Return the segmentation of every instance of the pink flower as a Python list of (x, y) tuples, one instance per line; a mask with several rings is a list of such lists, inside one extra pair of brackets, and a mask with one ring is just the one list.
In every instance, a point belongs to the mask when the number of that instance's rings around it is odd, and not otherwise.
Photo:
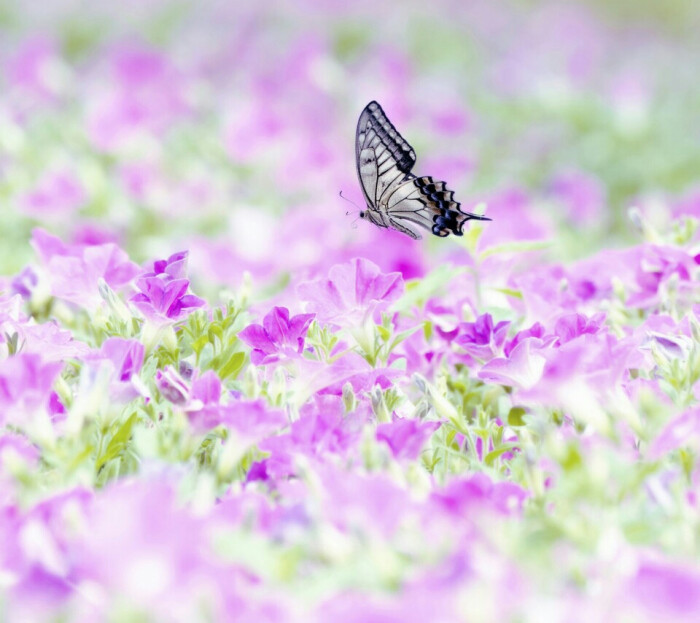
[(176, 121), (189, 113), (190, 109), (186, 92), (188, 80), (159, 52), (139, 46), (120, 47), (111, 57), (112, 74), (107, 82), (110, 87), (91, 102), (88, 123), (89, 134), (98, 147), (104, 150), (117, 149), (130, 139), (143, 133), (147, 134), (160, 135)]
[(386, 442), (395, 458), (413, 460), (417, 459), (424, 445), (436, 430), (441, 426), (441, 422), (423, 422), (413, 419), (396, 418), (391, 422), (377, 425), (376, 436), (377, 440)]
[(300, 418), (291, 424), (289, 432), (269, 437), (261, 442), (259, 446), (260, 450), (270, 454), (269, 458), (257, 464), (257, 476), (249, 474), (248, 479), (286, 478), (296, 473), (294, 457), (300, 455), (307, 457), (315, 457), (322, 461), (328, 455), (344, 456), (359, 442), (362, 425), (369, 420), (370, 414), (367, 408), (360, 408), (351, 414), (345, 414), (342, 400), (339, 396), (317, 395), (300, 409)]
[(19, 353), (0, 362), (0, 421), (23, 429), (42, 414), (46, 416), (53, 384), (63, 367), (63, 363), (57, 362), (45, 363), (39, 355)]
[(158, 260), (153, 263), (152, 270), (140, 276), (137, 280), (136, 284), (140, 292), (130, 299), (146, 318), (157, 322), (166, 324), (172, 321), (179, 320), (187, 315), (194, 309), (199, 308), (205, 305), (205, 301), (197, 296), (187, 293), (189, 286), (189, 280), (185, 278), (187, 251), (177, 253), (164, 260)]
[(102, 345), (98, 351), (89, 355), (85, 358), (86, 365), (95, 370), (106, 363), (110, 371), (110, 398), (113, 402), (122, 403), (130, 401), (139, 396), (144, 394), (145, 390), (137, 379), (142, 367), (144, 358), (144, 347), (138, 340), (115, 337), (109, 337)]
[(666, 620), (681, 623), (694, 623), (700, 616), (700, 574), (696, 564), (684, 564), (667, 561), (650, 559), (642, 562), (635, 576), (626, 588), (623, 599), (628, 600), (633, 613), (650, 615), (654, 621)]
[(0, 553), (0, 566), (12, 581), (8, 589), (7, 604), (13, 620), (46, 620), (54, 616), (68, 601), (79, 578), (76, 545), (79, 535), (77, 527), (91, 499), (91, 494), (83, 489), (74, 489), (47, 499), (27, 511), (21, 512), (14, 508), (0, 509), (0, 540), (3, 544)]
[(481, 472), (468, 477), (452, 480), (445, 488), (432, 494), (432, 501), (445, 512), (459, 516), (467, 515), (471, 512), (483, 508), (494, 510), (505, 515), (518, 514), (521, 510), (528, 493), (518, 485), (508, 482), (492, 482), (490, 478)]
[(32, 244), (49, 276), (52, 294), (57, 297), (76, 304), (89, 310), (93, 310), (101, 304), (102, 299), (99, 293), (98, 285), (101, 278), (115, 291), (128, 284), (140, 271), (139, 267), (130, 261), (126, 253), (116, 245), (111, 243), (99, 245), (66, 245), (58, 238), (40, 229), (35, 229), (32, 233)]
[(24, 196), (21, 201), (25, 211), (35, 217), (45, 219), (58, 219), (73, 218), (76, 211), (86, 202), (87, 198), (84, 188), (75, 175), (70, 171), (49, 172), (41, 178), (35, 188)]
[(505, 341), (510, 323), (509, 321), (501, 321), (494, 327), (492, 318), (490, 314), (485, 314), (478, 317), (476, 321), (459, 324), (459, 335), (454, 341), (472, 357), (477, 360), (488, 361), (498, 354), (502, 348)]
[(579, 226), (591, 226), (598, 222), (604, 215), (603, 209), (606, 201), (605, 188), (597, 178), (578, 171), (574, 171), (557, 175), (550, 184), (550, 192), (565, 208), (566, 213), (569, 219)]
[(605, 317), (605, 313), (599, 313), (589, 319), (585, 314), (576, 313), (571, 314), (566, 314), (557, 319), (554, 328), (554, 333), (558, 339), (558, 344), (563, 344), (583, 335), (588, 334), (595, 334), (601, 330)]
[(74, 339), (71, 332), (60, 328), (59, 324), (55, 320), (36, 325), (32, 320), (25, 323), (8, 322), (0, 324), (4, 331), (17, 334), (18, 349), (23, 353), (27, 354), (32, 353), (40, 355), (44, 361), (63, 361), (69, 358), (79, 358), (88, 354), (90, 350), (86, 343)]
[(285, 426), (289, 421), (281, 410), (268, 408), (262, 400), (234, 400), (232, 395), (223, 393), (221, 381), (214, 371), (208, 370), (199, 376), (196, 371), (190, 384), (169, 365), (165, 370), (156, 372), (156, 384), (164, 398), (183, 409), (194, 431), (199, 434), (206, 433), (215, 428), (222, 425), (233, 429), (250, 444), (256, 443)]
[(685, 447), (700, 448), (700, 408), (696, 407), (687, 411), (681, 415), (670, 421), (652, 443), (649, 449), (649, 458), (652, 460), (657, 460), (667, 453), (679, 448)]
[(286, 356), (294, 358), (302, 353), (304, 348), (304, 339), (309, 325), (315, 314), (301, 314), (290, 318), (289, 310), (283, 307), (274, 307), (264, 318), (263, 325), (255, 324), (249, 325), (238, 334), (239, 339), (253, 348), (251, 355), (251, 361), (257, 365), (273, 363)]
[(13, 294), (19, 294), (26, 299), (30, 298), (32, 292), (38, 283), (38, 277), (35, 271), (31, 266), (26, 267), (11, 280), (11, 290)]
[(35, 98), (39, 101), (52, 101), (59, 93), (62, 85), (55, 79), (60, 76), (56, 70), (60, 68), (60, 62), (58, 45), (49, 39), (36, 37), (23, 42), (16, 53), (9, 61), (6, 67), (6, 77), (10, 87), (14, 87)]
[(373, 317), (390, 303), (399, 298), (403, 291), (403, 280), (400, 273), (383, 274), (375, 264), (363, 258), (356, 258), (347, 263), (333, 266), (330, 270), (328, 278), (299, 284), (297, 290), (301, 299), (307, 302), (308, 308), (315, 312), (319, 320), (342, 326), (354, 326), (360, 324)]

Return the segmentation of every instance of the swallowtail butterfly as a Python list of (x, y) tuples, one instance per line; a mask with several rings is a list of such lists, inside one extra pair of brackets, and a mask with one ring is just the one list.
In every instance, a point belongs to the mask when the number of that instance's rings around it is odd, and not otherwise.
[(361, 217), (382, 228), (393, 228), (415, 239), (421, 239), (416, 226), (430, 230), (435, 236), (446, 237), (451, 233), (461, 237), (464, 223), (469, 220), (492, 220), (486, 217), (464, 212), (460, 208), (460, 203), (454, 200), (452, 191), (447, 189), (445, 182), (435, 180), (429, 176), (417, 176), (410, 172), (416, 161), (415, 151), (399, 133), (376, 101), (372, 101), (363, 109), (358, 122), (356, 134), (356, 164), (358, 175), (368, 209), (359, 212)]

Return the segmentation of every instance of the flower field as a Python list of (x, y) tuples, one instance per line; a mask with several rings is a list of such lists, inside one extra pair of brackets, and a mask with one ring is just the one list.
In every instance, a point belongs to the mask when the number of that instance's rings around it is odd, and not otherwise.
[[(554, 623), (700, 621), (700, 158), (699, 7), (689, 2), (456, 2), (188, 2), (184, 0), (111, 3), (53, 0), (45, 4), (0, 1), (0, 621), (23, 622)], [(375, 99), (418, 154), (414, 173), (444, 180), (464, 209), (493, 219), (466, 223), (463, 236), (412, 238), (357, 218), (365, 203), (355, 167), (355, 129), (360, 111)]]

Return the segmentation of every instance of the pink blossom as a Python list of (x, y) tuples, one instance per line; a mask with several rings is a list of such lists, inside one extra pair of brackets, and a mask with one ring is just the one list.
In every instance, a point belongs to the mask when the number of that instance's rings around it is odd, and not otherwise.
[(19, 353), (0, 362), (0, 417), (4, 422), (23, 429), (42, 413), (46, 414), (53, 384), (63, 367), (62, 362), (44, 362), (38, 354), (29, 354)]
[(632, 612), (653, 617), (649, 620), (670, 620), (682, 623), (691, 623), (698, 620), (700, 613), (700, 574), (695, 564), (685, 564), (668, 560), (650, 558), (641, 563), (634, 578), (625, 589), (624, 600), (629, 602)]
[(195, 373), (189, 384), (169, 365), (164, 372), (158, 371), (156, 375), (156, 383), (164, 397), (175, 405), (180, 406), (185, 412), (194, 431), (198, 433), (205, 433), (218, 426), (223, 425), (233, 429), (250, 443), (256, 443), (289, 423), (281, 410), (268, 408), (262, 400), (239, 400), (223, 393), (221, 381), (214, 371), (209, 370), (200, 375)]
[[(315, 457), (321, 460), (334, 455), (344, 456), (359, 442), (362, 424), (370, 419), (368, 409), (360, 409), (352, 414), (345, 415), (341, 398), (337, 396), (317, 395), (312, 402), (308, 402), (301, 408), (299, 419), (291, 424), (289, 431), (283, 434), (269, 437), (259, 444), (259, 449), (271, 455), (257, 466), (258, 478), (266, 479), (271, 478), (277, 479), (288, 477), (296, 473), (294, 456)], [(247, 478), (254, 479), (256, 475), (252, 473)]]
[(546, 363), (546, 358), (543, 351), (547, 346), (547, 342), (537, 338), (527, 337), (518, 342), (509, 353), (508, 357), (495, 358), (488, 362), (481, 369), (477, 375), (480, 379), (508, 386), (528, 389), (534, 386), (542, 377)]
[(79, 358), (88, 354), (90, 350), (87, 344), (81, 341), (75, 340), (71, 332), (60, 328), (59, 324), (55, 320), (39, 324), (35, 323), (33, 319), (19, 322), (11, 320), (3, 321), (0, 315), (0, 327), (5, 335), (16, 335), (17, 347), (20, 352), (27, 354), (33, 353), (41, 356), (44, 361), (64, 361), (70, 358)]
[(104, 342), (99, 350), (85, 357), (86, 366), (96, 369), (102, 365), (107, 365), (110, 372), (110, 400), (117, 403), (127, 402), (139, 396), (144, 394), (144, 389), (137, 379), (142, 367), (145, 353), (143, 345), (138, 340), (115, 337), (110, 337)]
[(371, 318), (400, 296), (403, 290), (403, 279), (399, 273), (383, 274), (375, 264), (363, 258), (356, 258), (347, 263), (333, 266), (330, 270), (328, 278), (300, 284), (297, 288), (300, 298), (306, 302), (309, 309), (317, 314), (318, 320), (342, 326), (351, 326), (359, 324)]
[(60, 93), (61, 85), (57, 80), (57, 65), (60, 61), (58, 46), (55, 41), (42, 37), (36, 37), (23, 42), (5, 67), (7, 79), (10, 87), (18, 89), (42, 102), (51, 101)]
[(12, 580), (8, 592), (9, 611), (20, 620), (43, 620), (53, 615), (68, 602), (79, 575), (76, 562), (76, 543), (79, 536), (75, 522), (76, 516), (81, 518), (92, 496), (88, 491), (78, 488), (46, 499), (27, 511), (21, 512), (14, 508), (0, 509), (0, 542), (4, 543), (0, 551), (0, 566)]
[(192, 294), (187, 294), (189, 287), (189, 280), (185, 278), (187, 252), (182, 252), (172, 255), (167, 259), (153, 262), (151, 271), (141, 275), (136, 282), (139, 292), (130, 299), (146, 318), (156, 322), (165, 324), (182, 319), (194, 309), (202, 307), (206, 304), (204, 300)]
[(482, 473), (478, 473), (469, 477), (452, 480), (443, 490), (434, 492), (432, 496), (433, 502), (444, 511), (459, 516), (485, 508), (493, 510), (505, 515), (519, 514), (528, 495), (526, 491), (514, 483), (504, 482), (493, 482), (489, 477)]
[(490, 314), (483, 314), (477, 318), (475, 322), (467, 322), (459, 324), (459, 334), (454, 341), (474, 359), (482, 361), (488, 361), (498, 354), (504, 345), (510, 323), (509, 321), (501, 321), (494, 327), (493, 321)]
[(40, 229), (35, 229), (32, 233), (32, 245), (37, 253), (44, 269), (49, 275), (52, 295), (90, 310), (97, 308), (102, 300), (99, 293), (99, 280), (103, 279), (112, 289), (117, 290), (126, 285), (140, 272), (139, 267), (128, 259), (127, 254), (115, 244), (110, 243), (92, 246), (79, 244), (71, 245), (64, 244), (60, 239)]
[(123, 46), (115, 51), (111, 58), (111, 75), (108, 88), (90, 101), (88, 121), (89, 132), (93, 141), (99, 148), (109, 151), (117, 149), (128, 141), (141, 133), (159, 135), (165, 131), (177, 120), (187, 115), (191, 109), (186, 93), (188, 79), (170, 63), (168, 59), (157, 51), (138, 46)]
[(695, 407), (689, 410), (671, 420), (651, 444), (649, 450), (649, 458), (652, 460), (657, 460), (667, 453), (679, 448), (686, 447), (691, 447), (696, 448), (700, 447), (700, 408)]
[(592, 226), (599, 222), (604, 215), (603, 211), (606, 200), (605, 189), (598, 179), (579, 171), (572, 171), (557, 175), (551, 182), (550, 190), (554, 198), (564, 205), (566, 213), (569, 219), (579, 226)]
[(392, 422), (378, 424), (375, 437), (388, 445), (395, 458), (413, 460), (417, 459), (424, 445), (436, 430), (441, 426), (441, 422), (422, 422), (412, 419), (394, 417)]
[(304, 350), (304, 339), (310, 323), (314, 317), (314, 314), (302, 314), (290, 317), (288, 309), (281, 307), (274, 307), (264, 318), (262, 325), (252, 324), (243, 329), (238, 335), (241, 340), (253, 348), (251, 355), (251, 361), (257, 365), (273, 363), (283, 357), (298, 357)]
[(41, 178), (36, 186), (22, 198), (21, 203), (25, 211), (34, 217), (49, 220), (56, 220), (74, 217), (75, 212), (87, 201), (86, 193), (81, 183), (71, 171), (56, 171), (47, 173)]

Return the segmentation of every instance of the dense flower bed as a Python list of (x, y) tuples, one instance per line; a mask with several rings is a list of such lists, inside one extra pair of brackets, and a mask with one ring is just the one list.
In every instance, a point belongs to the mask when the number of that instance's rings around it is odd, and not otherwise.
[[(131, 3), (121, 9), (65, 3), (0, 5), (2, 86), (0, 98), (0, 569), (0, 619), (11, 621), (160, 621), (477, 622), (699, 621), (700, 274), (697, 48), (685, 26), (698, 11), (688, 3), (640, 4), (631, 19), (623, 7), (545, 2), (526, 9), (519, 3), (403, 3), (381, 10), (369, 4)], [(417, 171), (447, 180), (467, 209), (485, 210), (493, 222), (472, 224), (461, 238), (417, 240), (349, 218), (338, 190), (360, 203), (352, 141), (357, 114), (370, 99), (378, 99), (418, 152)]]

